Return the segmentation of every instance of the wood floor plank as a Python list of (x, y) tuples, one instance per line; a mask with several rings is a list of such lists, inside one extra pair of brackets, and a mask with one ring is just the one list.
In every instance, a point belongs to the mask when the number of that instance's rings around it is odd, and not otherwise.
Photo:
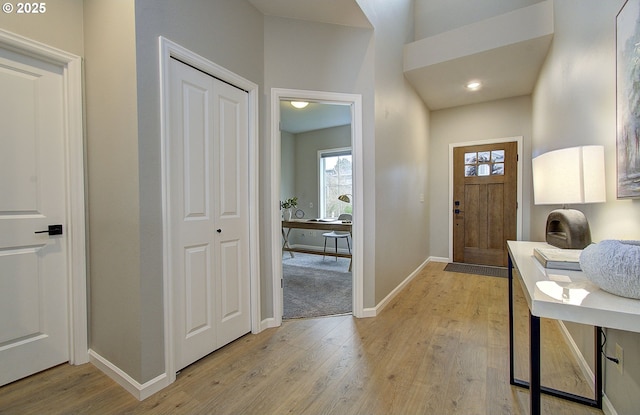
[[(471, 414), (526, 415), (529, 410), (528, 391), (509, 385), (507, 279), (443, 272), (444, 264), (429, 263), (376, 318), (356, 319), (350, 315), (312, 319), (288, 320), (279, 328), (243, 337), (182, 370), (176, 382), (141, 403), (90, 364), (79, 366), (63, 365), (0, 388), (0, 415), (43, 414), (168, 414), (177, 415), (200, 414), (384, 414), (467, 415)], [(559, 384), (587, 392), (589, 388), (555, 321), (543, 321), (545, 376), (550, 376)], [(601, 411), (546, 396), (542, 398), (544, 413), (558, 415), (602, 415)], [(515, 356), (523, 375), (527, 375), (527, 351), (526, 303), (520, 295), (515, 299), (520, 311), (516, 323), (519, 352)]]

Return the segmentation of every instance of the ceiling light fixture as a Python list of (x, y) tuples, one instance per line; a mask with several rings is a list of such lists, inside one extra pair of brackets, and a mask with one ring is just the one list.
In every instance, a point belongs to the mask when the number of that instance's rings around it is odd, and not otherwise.
[(296, 108), (301, 109), (306, 108), (304, 107), (308, 106), (309, 102), (303, 101), (291, 101), (291, 105)]
[(480, 89), (481, 87), (481, 83), (478, 81), (471, 81), (466, 85), (467, 89), (474, 91)]

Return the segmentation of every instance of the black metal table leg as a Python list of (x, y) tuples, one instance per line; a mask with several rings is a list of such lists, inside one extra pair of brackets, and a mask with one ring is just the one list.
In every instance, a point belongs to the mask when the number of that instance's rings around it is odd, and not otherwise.
[(509, 364), (510, 372), (510, 385), (517, 385), (515, 379), (515, 367), (514, 356), (515, 352), (514, 339), (514, 328), (513, 324), (514, 320), (513, 289), (513, 264), (511, 256), (509, 254), (508, 259), (508, 293), (509, 297), (508, 301), (509, 309), (509, 344), (510, 366)]
[(541, 396), (540, 351), (540, 318), (529, 313), (530, 336), (530, 340), (529, 344), (530, 348), (530, 408), (530, 415), (540, 415), (541, 411)]

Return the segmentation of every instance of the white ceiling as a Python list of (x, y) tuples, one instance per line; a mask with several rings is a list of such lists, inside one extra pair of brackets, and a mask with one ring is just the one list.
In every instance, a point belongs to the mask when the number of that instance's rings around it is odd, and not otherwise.
[[(538, 38), (469, 55), (405, 72), (405, 76), (416, 89), (429, 109), (436, 110), (532, 94), (539, 72), (548, 52), (552, 36)], [(466, 88), (466, 83), (475, 79), (482, 83), (482, 88), (474, 92)]]
[[(553, 36), (553, 1), (543, 1), (428, 37), (405, 45), (404, 50), (404, 65), (405, 75), (431, 110), (436, 110), (506, 98), (531, 94), (549, 49)], [(466, 84), (471, 81), (482, 82), (482, 88), (474, 92), (467, 89)]]
[(296, 134), (298, 133), (351, 124), (351, 108), (349, 105), (318, 103), (311, 102), (308, 106), (302, 109), (298, 109), (291, 106), (290, 101), (281, 100), (280, 107), (281, 130)]
[(249, 0), (250, 3), (265, 15), (326, 23), (365, 28), (371, 28), (371, 24), (355, 0)]
[[(259, 11), (268, 16), (275, 16), (302, 20), (356, 27), (368, 28), (372, 27), (370, 23), (355, 0), (249, 0)], [(294, 109), (288, 101), (281, 101), (281, 129), (294, 134), (349, 124), (351, 123), (351, 111), (349, 106), (331, 104), (311, 103), (305, 109)]]

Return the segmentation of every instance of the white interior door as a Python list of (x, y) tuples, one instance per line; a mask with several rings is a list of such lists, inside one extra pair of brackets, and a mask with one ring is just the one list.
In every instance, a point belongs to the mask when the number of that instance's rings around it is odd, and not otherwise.
[(182, 368), (241, 336), (251, 331), (250, 299), (248, 189), (248, 93), (171, 58), (170, 71), (170, 93), (169, 196), (172, 275), (176, 369)]
[(65, 126), (63, 120), (63, 78), (61, 68), (17, 53), (0, 48), (0, 163), (0, 386), (69, 360), (68, 272), (66, 235), (52, 235), (35, 232), (49, 229), (49, 225), (62, 225), (65, 232), (67, 190), (65, 183)]

